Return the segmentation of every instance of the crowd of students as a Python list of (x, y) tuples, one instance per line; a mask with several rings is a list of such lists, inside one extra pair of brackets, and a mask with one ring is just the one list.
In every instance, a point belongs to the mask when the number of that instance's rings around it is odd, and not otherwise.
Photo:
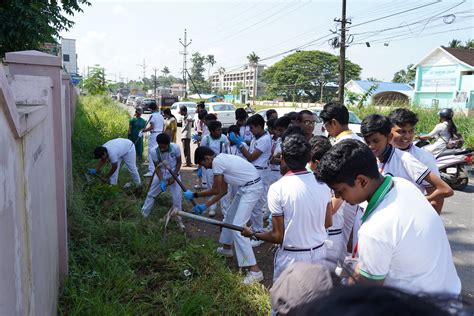
[[(190, 138), (199, 145), (194, 154), (194, 163), (199, 165), (198, 174), (200, 182), (196, 190), (183, 192), (186, 200), (202, 198), (203, 203), (194, 205), (194, 212), (215, 217), (218, 202), (225, 222), (245, 227), (242, 233), (224, 228), (221, 232), (217, 252), (226, 257), (236, 256), (238, 265), (248, 271), (243, 280), (245, 284), (262, 281), (265, 277), (258, 265), (252, 248), (266, 241), (280, 246), (275, 254), (273, 278), (275, 283), (284, 270), (296, 263), (318, 264), (330, 271), (349, 277), (347, 282), (390, 286), (412, 293), (443, 293), (455, 297), (460, 295), (461, 284), (454, 265), (451, 250), (443, 223), (439, 216), (445, 199), (453, 194), (451, 188), (441, 179), (432, 154), (412, 145), (417, 118), (415, 113), (405, 108), (393, 110), (388, 117), (376, 114), (367, 116), (361, 123), (361, 137), (348, 128), (349, 112), (345, 106), (337, 103), (327, 103), (320, 114), (329, 137), (312, 135), (316, 119), (312, 112), (305, 110), (279, 117), (275, 110), (267, 110), (266, 119), (259, 115), (249, 116), (243, 108), (235, 111), (236, 124), (228, 127), (228, 135), (222, 134), (222, 125), (215, 116), (206, 112), (202, 103), (197, 108), (199, 121), (195, 122), (187, 117), (186, 107), (179, 110), (184, 117), (181, 136), (187, 165), (191, 165)], [(149, 146), (157, 145), (149, 152), (150, 165), (159, 165), (142, 209), (143, 216), (149, 216), (155, 196), (170, 187), (174, 207), (182, 208), (181, 191), (168, 170), (161, 163), (166, 160), (173, 171), (179, 175), (182, 162), (180, 149), (166, 133), (158, 133), (159, 122), (152, 118), (150, 126), (142, 131), (151, 131)], [(113, 158), (116, 154), (109, 142), (95, 150), (96, 159)], [(193, 122), (196, 126), (196, 135), (190, 135)]]

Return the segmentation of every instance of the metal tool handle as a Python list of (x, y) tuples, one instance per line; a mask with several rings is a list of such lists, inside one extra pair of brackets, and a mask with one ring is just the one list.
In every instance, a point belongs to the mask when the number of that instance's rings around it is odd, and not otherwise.
[(193, 214), (181, 211), (176, 211), (175, 215), (176, 214), (185, 217), (193, 219), (199, 221), (214, 225), (242, 232), (244, 229), (243, 227), (227, 223), (213, 219), (208, 218), (206, 217)]
[[(176, 174), (170, 167), (168, 163), (162, 162), (164, 163), (162, 163), (165, 167), (170, 173), (174, 179), (178, 184), (181, 188), (183, 192), (186, 192), (187, 190), (183, 183), (182, 182)], [(191, 202), (193, 206), (195, 206), (197, 205), (193, 198), (189, 201)]]

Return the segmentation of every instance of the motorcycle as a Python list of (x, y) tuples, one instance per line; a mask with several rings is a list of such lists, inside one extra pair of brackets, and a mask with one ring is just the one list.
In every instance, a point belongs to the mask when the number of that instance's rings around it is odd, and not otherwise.
[[(472, 160), (472, 155), (474, 154), (474, 150), (469, 148), (462, 148), (458, 149), (446, 149), (437, 155), (435, 157), (440, 174), (441, 179), (447, 183), (453, 189), (463, 191), (469, 182), (469, 171), (471, 170)], [(420, 148), (430, 143), (426, 141), (419, 141), (414, 144)]]

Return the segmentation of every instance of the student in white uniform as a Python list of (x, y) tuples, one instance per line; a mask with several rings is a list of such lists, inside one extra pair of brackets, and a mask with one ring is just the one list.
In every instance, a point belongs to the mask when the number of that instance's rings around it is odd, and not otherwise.
[[(89, 174), (95, 174), (100, 171), (103, 166), (109, 161), (111, 164), (111, 168), (105, 177), (105, 178), (110, 180), (110, 184), (115, 185), (117, 184), (120, 167), (122, 160), (125, 164), (127, 169), (131, 174), (133, 181), (136, 185), (141, 185), (141, 182), (136, 165), (136, 155), (134, 143), (128, 139), (120, 138), (107, 141), (104, 145), (95, 148), (94, 153), (95, 159), (99, 159), (96, 168), (88, 169)], [(128, 183), (123, 187), (127, 188), (132, 184)]]
[[(275, 123), (277, 119), (271, 118), (266, 122), (268, 131), (269, 135), (270, 133), (272, 139), (271, 154), (269, 161), (269, 165), (270, 173), (268, 183), (269, 186), (277, 181), (281, 178), (280, 167), (281, 143), (281, 138), (278, 132), (275, 128)], [(278, 147), (279, 152), (276, 151)]]
[(239, 135), (248, 146), (250, 145), (251, 141), (254, 137), (250, 129), (250, 126), (247, 125), (248, 113), (242, 108), (238, 108), (235, 110), (235, 114), (236, 124), (239, 128)]
[(367, 201), (368, 205), (362, 219), (363, 223), (359, 231), (359, 238), (354, 255), (358, 255), (359, 261), (356, 277), (360, 283), (389, 286), (413, 293), (446, 294), (458, 296), (461, 290), (461, 284), (455, 268), (449, 243), (443, 223), (426, 199), (413, 183), (401, 178), (380, 175), (376, 159), (367, 146), (354, 140), (344, 140), (333, 147), (321, 160), (316, 169), (316, 175), (319, 180), (328, 184), (337, 196), (354, 205)]
[[(345, 139), (354, 139), (364, 143), (364, 139), (349, 129), (349, 111), (344, 105), (333, 102), (328, 102), (324, 107), (320, 114), (320, 118), (323, 120), (324, 128), (327, 130), (328, 134), (332, 139), (333, 143), (337, 143)], [(349, 252), (352, 249), (354, 244), (352, 239), (357, 236), (353, 234), (355, 219), (360, 217), (361, 213), (359, 206), (355, 205), (350, 205), (344, 202), (338, 204), (342, 211), (344, 219), (343, 238), (348, 247)]]
[[(262, 180), (264, 187), (264, 193), (252, 212), (251, 221), (252, 229), (257, 232), (263, 231), (263, 220), (264, 214), (268, 209), (267, 202), (268, 180), (269, 172), (268, 163), (271, 153), (271, 149), (272, 143), (270, 135), (264, 129), (265, 122), (262, 116), (256, 114), (247, 119), (247, 125), (250, 126), (251, 131), (254, 136), (248, 149), (243, 145), (244, 143), (243, 139), (232, 134), (230, 135), (230, 139), (238, 146), (245, 158), (255, 166)], [(258, 246), (263, 242), (257, 241), (253, 241), (252, 246)]]
[[(235, 143), (234, 143), (230, 140), (230, 136), (228, 136), (229, 142), (229, 154), (233, 155), (246, 159), (243, 155), (242, 153)], [(238, 190), (238, 186), (229, 184), (228, 187), (228, 194), (227, 192), (229, 203), (231, 203), (233, 198), (234, 198), (236, 193)], [(239, 136), (240, 128), (236, 125), (231, 125), (228, 129), (228, 134), (233, 133), (238, 136)]]
[(164, 131), (164, 119), (162, 115), (158, 112), (158, 108), (156, 102), (152, 102), (149, 107), (152, 111), (151, 115), (149, 119), (149, 126), (143, 130), (143, 133), (150, 132), (148, 140), (148, 168), (149, 172), (143, 175), (146, 177), (151, 177), (154, 173), (155, 167), (153, 163), (152, 153), (154, 152), (157, 146), (156, 139), (157, 135)]
[[(214, 151), (207, 147), (198, 147), (195, 152), (194, 157), (195, 163), (208, 169), (212, 169), (214, 174), (214, 183), (212, 188), (205, 191), (197, 192), (185, 191), (184, 197), (189, 200), (193, 198), (206, 197), (213, 197), (204, 204), (198, 204), (193, 208), (196, 213), (200, 214), (227, 194), (228, 185), (234, 185), (238, 186), (238, 190), (228, 209), (225, 222), (240, 226), (244, 226), (249, 221), (252, 211), (262, 195), (264, 190), (262, 181), (255, 167), (246, 160), (235, 155), (223, 154), (215, 155)], [(243, 281), (246, 284), (263, 280), (263, 274), (257, 264), (253, 250), (249, 239), (241, 235), (240, 232), (223, 228), (220, 237), (219, 241), (223, 246), (218, 248), (217, 252), (227, 257), (233, 256), (232, 249), (232, 244), (234, 244), (239, 267), (249, 268), (249, 271)]]
[[(203, 137), (201, 140), (200, 146), (204, 146), (212, 149), (216, 154), (225, 153), (229, 153), (229, 141), (225, 135), (222, 135), (222, 123), (214, 120), (207, 123), (209, 134)], [(212, 169), (203, 169), (203, 177), (206, 179), (202, 182), (206, 183), (207, 190), (208, 189), (212, 188), (214, 175), (213, 174)], [(226, 194), (220, 201), (221, 209), (224, 215), (228, 206), (228, 197)], [(215, 210), (217, 205), (215, 204), (210, 207), (208, 214), (211, 217), (215, 216)]]
[[(422, 163), (427, 166), (432, 173), (440, 177), (438, 166), (437, 168), (436, 160), (433, 154), (418, 147), (413, 144), (415, 134), (415, 130), (418, 119), (417, 115), (413, 112), (405, 108), (398, 108), (391, 112), (388, 117), (392, 125), (391, 134), (392, 132), (392, 138), (391, 145), (403, 151), (409, 152), (413, 156)], [(433, 188), (425, 180), (422, 184), (426, 190), (427, 194), (432, 194)], [(432, 205), (438, 205), (434, 208), (439, 208), (441, 211), (444, 201), (445, 200), (441, 199), (439, 200), (433, 201)]]
[[(153, 180), (141, 211), (141, 212), (144, 217), (148, 217), (153, 207), (156, 196), (161, 192), (165, 192), (169, 186), (172, 199), (173, 206), (179, 210), (182, 210), (182, 190), (171, 174), (168, 169), (161, 165), (160, 167), (155, 169), (155, 175), (153, 176)], [(168, 162), (171, 169), (180, 178), (179, 172), (182, 164), (181, 151), (179, 145), (171, 142), (169, 135), (162, 133), (155, 137), (158, 145), (152, 156), (153, 161), (158, 165), (164, 161)]]
[(384, 175), (390, 175), (403, 178), (410, 181), (417, 186), (421, 193), (425, 194), (425, 188), (422, 181), (426, 181), (434, 189), (426, 197), (439, 214), (441, 212), (440, 205), (436, 202), (453, 195), (452, 189), (442, 180), (426, 166), (419, 161), (409, 153), (398, 149), (390, 145), (392, 139), (391, 128), (391, 124), (388, 118), (377, 114), (366, 116), (362, 122), (361, 127), (361, 131), (367, 144), (377, 158), (380, 173)]
[(268, 200), (269, 208), (272, 214), (273, 226), (272, 231), (259, 233), (254, 231), (247, 226), (241, 234), (245, 236), (281, 245), (275, 255), (273, 281), (277, 279), (283, 270), (295, 262), (304, 262), (326, 264), (326, 249), (324, 245), (326, 238), (326, 227), (331, 226), (332, 218), (331, 192), (328, 186), (317, 181), (312, 173), (307, 171), (305, 167), (310, 157), (310, 145), (302, 134), (292, 134), (284, 138), (282, 145), (282, 164), (285, 164), (288, 171), (282, 178), (270, 186), (268, 194)]
[(456, 125), (454, 123), (453, 119), (454, 113), (451, 108), (445, 108), (441, 109), (439, 113), (440, 121), (430, 133), (425, 135), (419, 135), (420, 140), (427, 140), (435, 138), (434, 143), (427, 145), (422, 148), (436, 156), (446, 149), (449, 141), (453, 136), (458, 134)]

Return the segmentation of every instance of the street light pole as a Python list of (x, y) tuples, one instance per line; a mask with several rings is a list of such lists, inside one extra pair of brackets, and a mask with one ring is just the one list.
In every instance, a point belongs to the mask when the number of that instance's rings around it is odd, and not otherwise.
[(183, 54), (183, 79), (185, 87), (184, 96), (185, 100), (187, 97), (187, 72), (188, 74), (187, 67), (187, 47), (192, 43), (192, 39), (189, 40), (189, 42), (187, 42), (187, 31), (185, 28), (184, 33), (184, 44), (181, 40), (181, 37), (179, 40), (180, 44), (183, 46), (184, 50), (182, 54)]

